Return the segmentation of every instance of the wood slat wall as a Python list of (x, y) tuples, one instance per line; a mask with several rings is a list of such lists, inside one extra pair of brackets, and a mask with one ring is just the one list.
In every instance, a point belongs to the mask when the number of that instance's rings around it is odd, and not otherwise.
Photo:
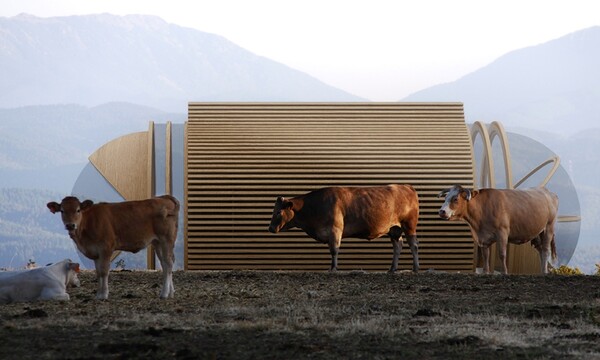
[[(456, 183), (473, 186), (473, 170), (471, 142), (461, 103), (189, 103), (186, 151), (186, 202), (187, 206), (186, 241), (186, 270), (220, 269), (327, 270), (330, 264), (330, 256), (326, 245), (318, 243), (299, 230), (274, 235), (267, 231), (276, 196), (290, 197), (326, 186), (368, 186), (393, 183), (411, 183), (419, 192), (421, 213), (418, 229), (421, 268), (455, 271), (473, 271), (473, 244), (469, 229), (465, 224), (441, 221), (436, 213), (443, 202), (435, 197), (440, 190)], [(343, 239), (339, 258), (339, 269), (344, 270), (358, 269), (382, 271), (389, 269), (393, 251), (388, 237), (374, 240)], [(402, 269), (411, 269), (412, 259), (405, 243), (399, 264)]]

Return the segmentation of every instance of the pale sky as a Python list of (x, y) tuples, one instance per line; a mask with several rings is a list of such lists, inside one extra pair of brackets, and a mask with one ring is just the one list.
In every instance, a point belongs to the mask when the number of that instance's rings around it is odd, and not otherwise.
[(461, 0), (304, 0), (300, 1), (270, 0), (215, 0), (211, 1), (155, 0), (0, 0), (0, 17), (10, 17), (23, 13), (46, 17), (106, 13), (121, 15), (133, 14), (156, 15), (171, 23), (220, 35), (248, 50), (309, 74), (328, 84), (373, 101), (396, 101), (412, 93), (433, 85), (455, 80), (486, 65), (510, 51), (546, 42), (578, 30), (600, 25), (600, 2), (595, 0), (505, 0), (501, 1)]

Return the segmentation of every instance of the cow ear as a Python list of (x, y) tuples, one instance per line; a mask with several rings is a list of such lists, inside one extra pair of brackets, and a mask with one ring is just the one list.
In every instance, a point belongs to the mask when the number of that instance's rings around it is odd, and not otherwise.
[(464, 198), (468, 201), (469, 201), (476, 195), (477, 191), (472, 191), (468, 189), (464, 189), (463, 194), (464, 194)]
[(80, 207), (83, 211), (84, 210), (90, 207), (94, 204), (92, 200), (86, 200), (82, 202)]
[(53, 214), (57, 212), (60, 212), (61, 206), (56, 202), (50, 202), (46, 204), (48, 208)]
[(284, 204), (283, 203), (285, 200), (283, 196), (279, 196), (276, 200), (276, 203)]
[(476, 190), (472, 190), (474, 191), (471, 191), (471, 199), (476, 197), (479, 193), (480, 192)]
[(75, 271), (73, 272), (79, 273), (80, 271), (80, 267), (79, 263), (70, 263), (69, 265), (69, 269)]

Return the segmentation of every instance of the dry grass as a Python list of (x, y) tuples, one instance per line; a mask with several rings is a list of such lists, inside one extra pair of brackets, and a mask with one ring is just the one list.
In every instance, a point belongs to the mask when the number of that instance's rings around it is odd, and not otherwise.
[(193, 358), (325, 358), (441, 358), (600, 358), (600, 278), (593, 276), (496, 276), (432, 273), (391, 275), (383, 273), (309, 273), (233, 271), (229, 272), (175, 272), (176, 298), (163, 301), (159, 300), (160, 272), (120, 272), (111, 274), (109, 301), (94, 300), (95, 281), (93, 272), (84, 272), (81, 276), (83, 287), (70, 290), (72, 301), (64, 303), (9, 304), (0, 308), (0, 354), (9, 354), (7, 358)]

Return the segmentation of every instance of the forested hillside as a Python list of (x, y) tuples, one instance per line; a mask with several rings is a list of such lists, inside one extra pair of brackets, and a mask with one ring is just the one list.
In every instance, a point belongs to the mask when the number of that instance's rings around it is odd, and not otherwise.
[(30, 259), (41, 265), (58, 261), (68, 257), (75, 261), (79, 260), (72, 242), (64, 230), (60, 217), (50, 213), (46, 206), (47, 202), (57, 199), (62, 195), (46, 190), (33, 190), (0, 188), (0, 263), (5, 267), (16, 269), (24, 267)]

